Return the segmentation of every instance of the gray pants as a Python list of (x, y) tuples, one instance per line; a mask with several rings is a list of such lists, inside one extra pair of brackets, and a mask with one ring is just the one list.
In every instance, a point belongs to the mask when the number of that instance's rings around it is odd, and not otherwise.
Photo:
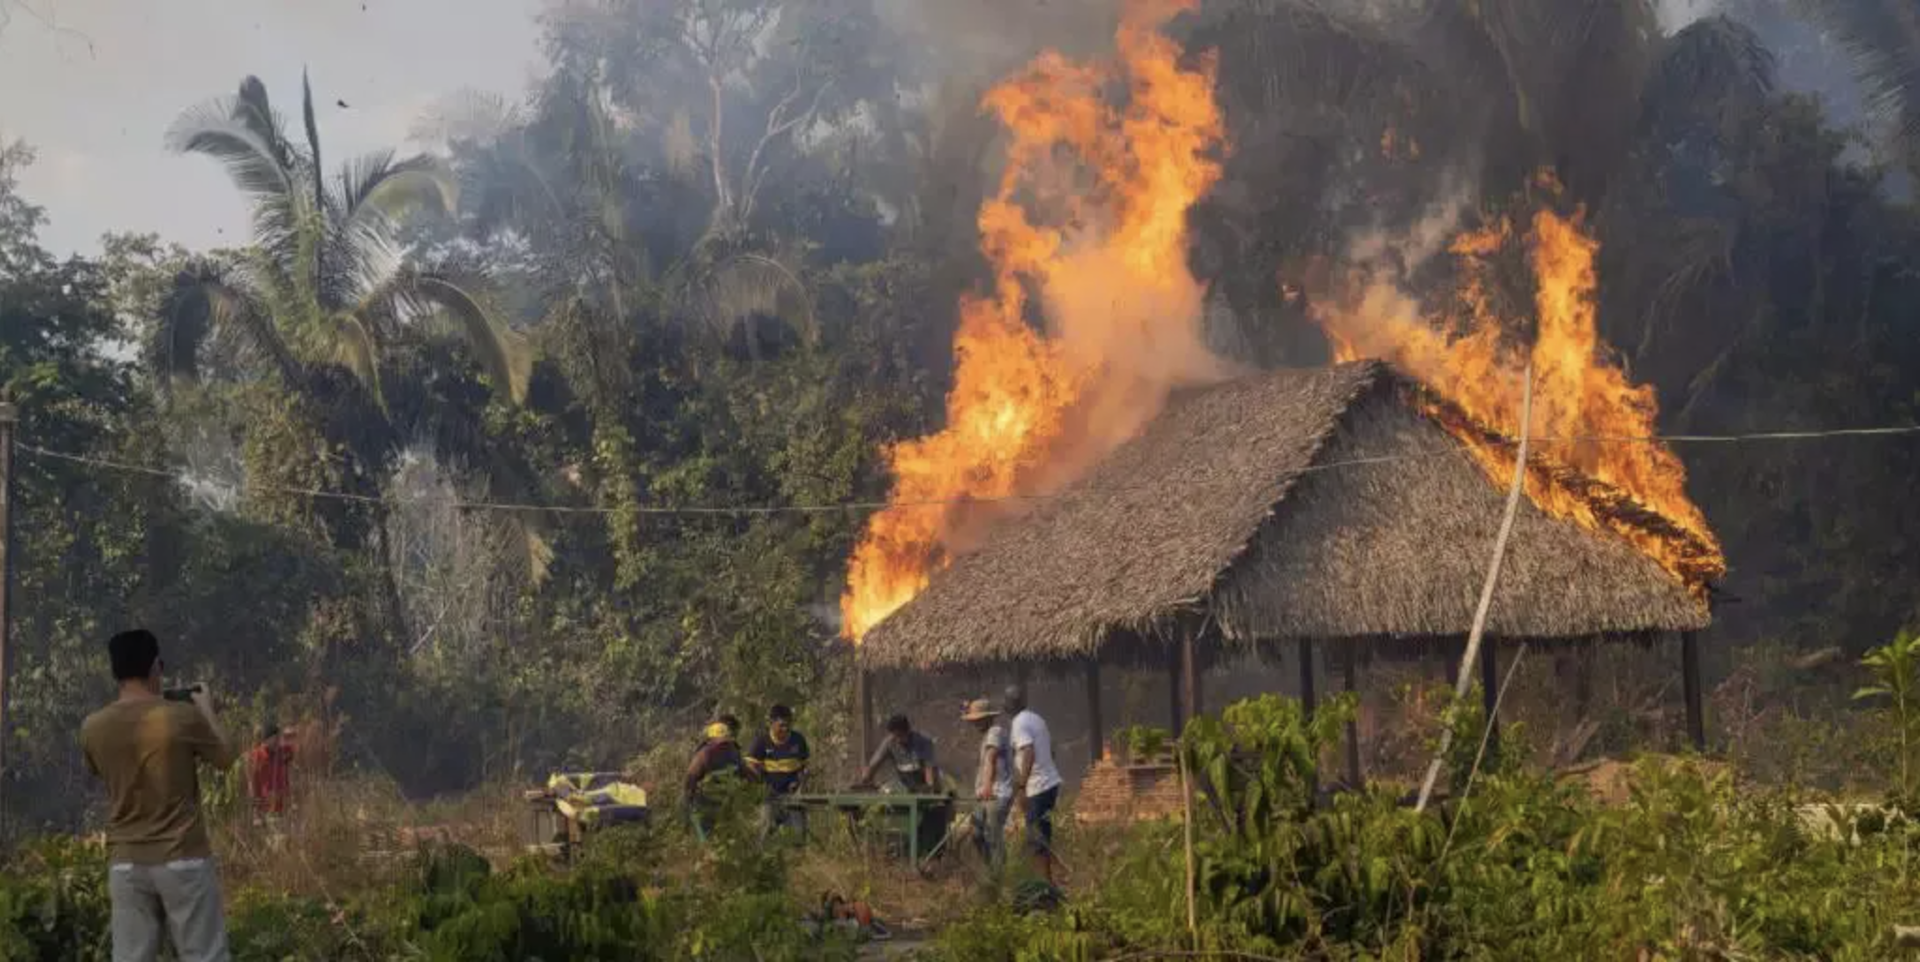
[(807, 812), (789, 804), (786, 798), (777, 796), (768, 800), (764, 805), (762, 827), (762, 837), (766, 839), (782, 829), (788, 829), (803, 839), (807, 836)]
[(114, 864), (109, 868), (113, 962), (152, 962), (158, 958), (164, 926), (180, 962), (230, 962), (218, 871), (212, 859), (186, 859), (159, 865)]
[(994, 869), (999, 869), (1004, 861), (1005, 849), (1005, 830), (1011, 810), (1013, 799), (1008, 797), (994, 799), (976, 808), (970, 817), (973, 823), (975, 843), (983, 859)]

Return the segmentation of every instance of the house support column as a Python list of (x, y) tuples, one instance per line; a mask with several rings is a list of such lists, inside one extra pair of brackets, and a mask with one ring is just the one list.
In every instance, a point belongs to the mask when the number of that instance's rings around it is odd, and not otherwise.
[(1362, 785), (1361, 754), (1359, 739), (1357, 689), (1357, 665), (1358, 655), (1354, 646), (1358, 643), (1350, 640), (1344, 647), (1342, 661), (1343, 679), (1346, 692), (1356, 695), (1355, 713), (1346, 726), (1346, 749), (1347, 779), (1350, 787), (1357, 791)]
[(1183, 634), (1181, 652), (1182, 704), (1184, 716), (1183, 721), (1190, 721), (1202, 712), (1202, 679), (1197, 660), (1197, 630), (1190, 629)]
[(1183, 727), (1182, 709), (1183, 705), (1182, 654), (1178, 648), (1168, 648), (1169, 714), (1169, 729), (1177, 738)]
[(1087, 661), (1085, 669), (1085, 682), (1087, 703), (1090, 759), (1096, 765), (1106, 757), (1106, 732), (1102, 715), (1100, 662), (1095, 656)]
[(1683, 688), (1687, 718), (1687, 728), (1690, 741), (1695, 751), (1704, 753), (1706, 749), (1701, 675), (1697, 634), (1690, 631), (1681, 634), (1682, 650)]
[(874, 749), (872, 741), (873, 697), (871, 673), (864, 669), (857, 669), (855, 676), (855, 703), (856, 719), (855, 724), (858, 753), (855, 763), (856, 768), (863, 767), (872, 756)]
[(1302, 705), (1303, 717), (1310, 720), (1314, 714), (1317, 703), (1315, 685), (1312, 640), (1303, 638), (1299, 644), (1299, 678), (1300, 698)]
[(1499, 682), (1497, 656), (1498, 640), (1491, 637), (1484, 637), (1481, 646), (1481, 682), (1484, 710), (1487, 728), (1487, 755), (1490, 760), (1497, 758), (1499, 753), (1499, 729), (1496, 711)]

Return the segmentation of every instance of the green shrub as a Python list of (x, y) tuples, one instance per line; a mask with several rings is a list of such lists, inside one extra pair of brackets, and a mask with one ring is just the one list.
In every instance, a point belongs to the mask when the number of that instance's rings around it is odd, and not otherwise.
[(107, 863), (102, 846), (74, 838), (50, 838), (27, 845), (0, 873), (0, 959), (16, 962), (88, 962), (110, 958), (110, 903), (107, 887)]
[[(1470, 755), (1452, 758), (1458, 792), (1447, 803), (1417, 814), (1386, 793), (1353, 793), (1317, 807), (1310, 796), (1317, 761), (1344, 720), (1337, 708), (1308, 720), (1294, 703), (1267, 696), (1231, 705), (1221, 717), (1192, 721), (1181, 744), (1195, 783), (1196, 931), (1188, 931), (1183, 826), (1138, 825), (1100, 884), (1080, 889), (1070, 912), (1022, 917), (1000, 905), (980, 910), (939, 936), (939, 958), (1032, 961), (1076, 958), (1097, 948), (1115, 954), (1194, 950), (1311, 959), (1800, 958), (1855, 960), (1895, 958), (1891, 926), (1920, 919), (1920, 825), (1875, 811), (1850, 818), (1837, 839), (1802, 828), (1792, 796), (1736, 787), (1729, 772), (1691, 762), (1636, 765), (1629, 802), (1610, 808), (1546, 776), (1507, 766), (1483, 767), (1466, 792)], [(1476, 744), (1478, 721), (1462, 712), (1462, 741)]]
[(320, 962), (357, 957), (385, 958), (384, 940), (367, 938), (370, 929), (349, 910), (332, 906), (317, 900), (247, 888), (235, 894), (229, 904), (227, 917), (231, 950), (237, 962)]

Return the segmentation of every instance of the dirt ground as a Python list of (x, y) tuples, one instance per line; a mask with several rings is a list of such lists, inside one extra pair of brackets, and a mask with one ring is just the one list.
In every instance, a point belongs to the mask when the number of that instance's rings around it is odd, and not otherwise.
[(1720, 774), (1730, 768), (1726, 763), (1661, 754), (1648, 754), (1635, 759), (1604, 758), (1582, 763), (1562, 770), (1557, 776), (1562, 782), (1582, 785), (1597, 801), (1607, 805), (1623, 805), (1630, 801), (1634, 771), (1640, 763), (1650, 761), (1671, 770), (1677, 766), (1690, 765), (1700, 767), (1708, 776)]

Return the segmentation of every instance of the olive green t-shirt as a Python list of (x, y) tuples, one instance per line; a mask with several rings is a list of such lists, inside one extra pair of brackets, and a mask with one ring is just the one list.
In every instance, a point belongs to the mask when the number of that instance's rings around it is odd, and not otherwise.
[(114, 702), (86, 717), (81, 729), (81, 744), (89, 768), (106, 783), (110, 803), (106, 833), (114, 863), (161, 864), (176, 860), (208, 857), (211, 852), (200, 813), (197, 765), (202, 762), (221, 767), (232, 764), (232, 751), (222, 742), (205, 716), (190, 704), (156, 698)]

